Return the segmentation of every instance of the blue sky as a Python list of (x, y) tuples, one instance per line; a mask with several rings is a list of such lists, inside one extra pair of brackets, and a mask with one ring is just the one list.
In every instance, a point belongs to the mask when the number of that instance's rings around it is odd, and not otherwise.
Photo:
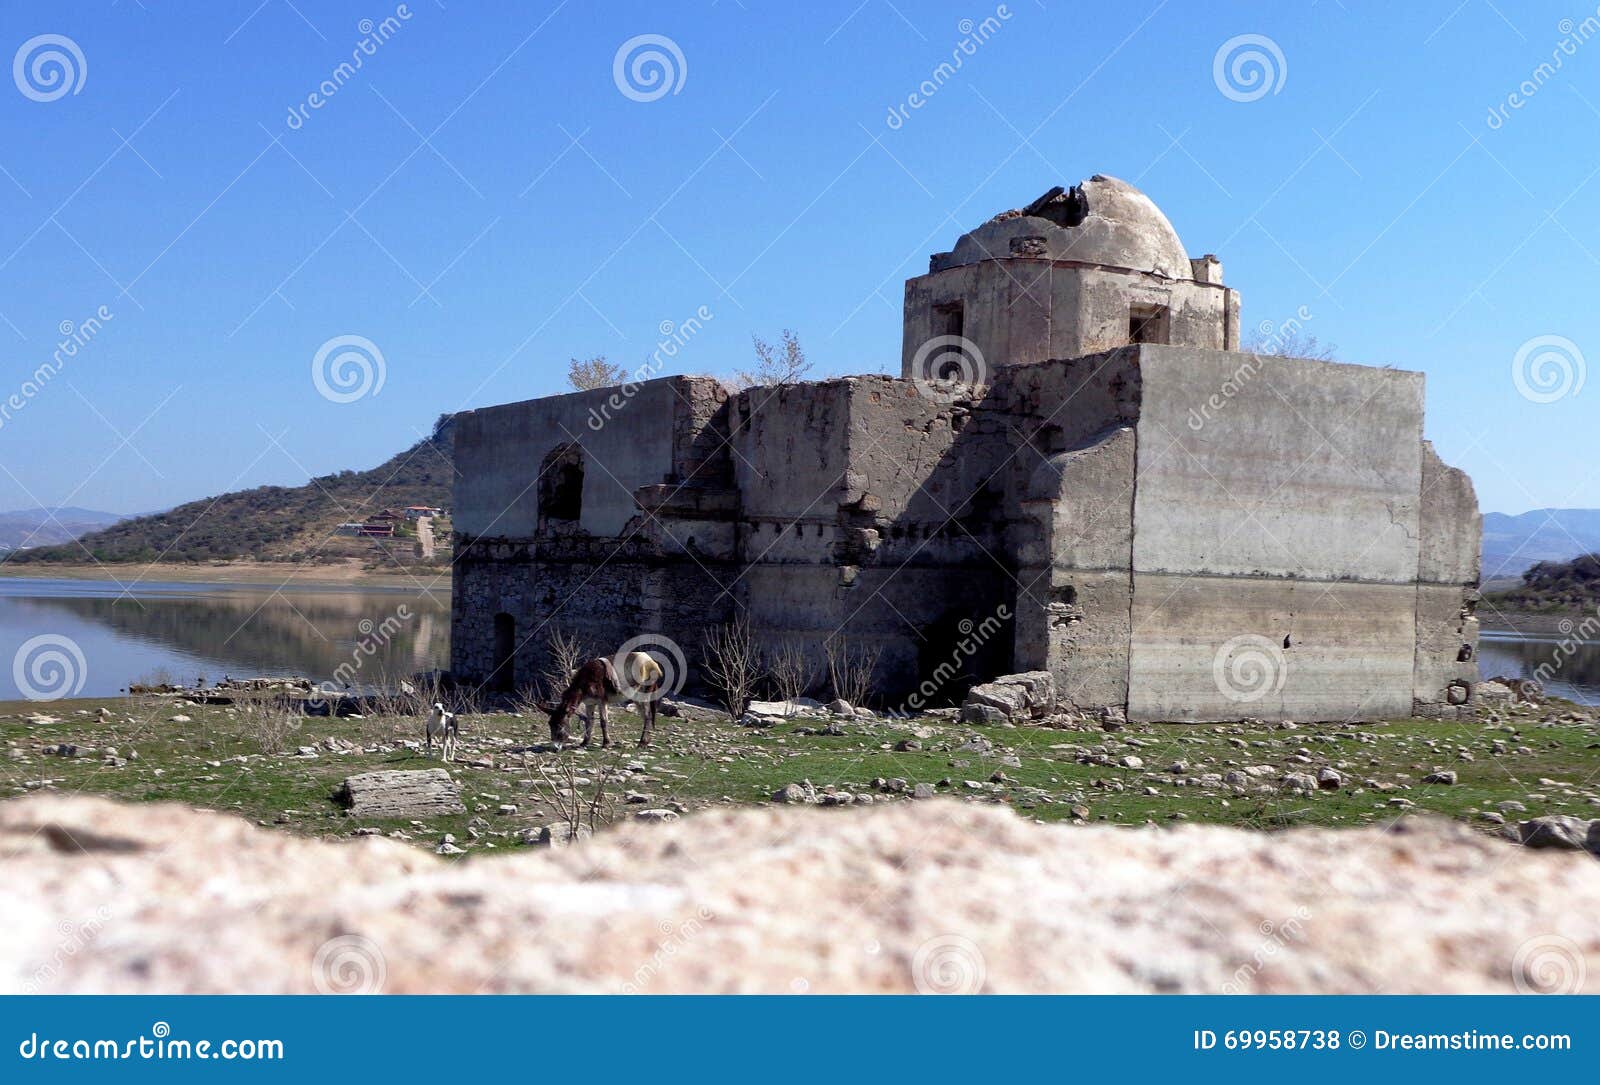
[[(1446, 460), (1472, 472), (1485, 510), (1600, 505), (1594, 405), (1600, 384), (1541, 403), (1519, 394), (1512, 367), (1524, 343), (1559, 335), (1572, 373), (1600, 360), (1600, 77), (1600, 37), (1584, 41), (1592, 5), (1500, 2), (1236, 4), (1034, 2), (771, 4), (750, 0), (628, 4), (410, 0), (392, 33), (320, 107), (289, 118), (396, 6), (388, 0), (19, 2), (0, 12), (0, 55), (48, 33), (69, 38), (83, 58), (76, 93), (0, 79), (0, 400), (51, 359), (64, 324), (111, 313), (92, 340), (0, 422), (0, 508), (63, 504), (141, 512), (228, 490), (374, 464), (417, 439), (441, 412), (561, 391), (568, 358), (602, 353), (633, 366), (648, 356), (663, 322), (714, 314), (673, 368), (723, 373), (749, 359), (749, 336), (795, 328), (821, 372), (898, 370), (901, 282), (989, 215), (1100, 171), (1137, 183), (1166, 211), (1191, 253), (1216, 252), (1243, 298), (1245, 327), (1310, 311), (1307, 329), (1349, 361), (1426, 371), (1429, 433)], [(340, 335), (369, 338), (383, 354), (382, 390), (343, 404), (320, 395), (310, 375), (319, 347)], [(672, 39), (677, 93), (624, 95), (612, 73), (619, 46), (646, 33)], [(1219, 89), (1212, 62), (1227, 40), (1262, 35), (1281, 53), (1274, 93)], [(997, 27), (898, 128), (887, 118), (967, 37), (962, 22), (993, 16)], [(1489, 120), (1525, 80), (1534, 92)]]

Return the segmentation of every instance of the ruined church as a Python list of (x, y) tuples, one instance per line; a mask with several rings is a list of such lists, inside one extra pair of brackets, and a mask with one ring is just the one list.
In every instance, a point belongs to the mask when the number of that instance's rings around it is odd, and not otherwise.
[(1474, 697), (1480, 519), (1470, 479), (1442, 462), (1424, 437), (1422, 373), (1240, 352), (1240, 301), (1214, 255), (1190, 258), (1168, 219), (1139, 189), (1098, 175), (982, 223), (906, 284), (900, 372), (732, 391), (713, 377), (667, 376), (617, 390), (577, 391), (457, 415), (452, 671), (458, 681), (512, 690), (537, 680), (552, 632), (562, 631), (606, 652), (643, 633), (672, 639), (685, 653), (692, 688), (707, 632), (742, 616), (760, 647), (799, 646), (818, 666), (829, 639), (875, 656), (875, 707), (957, 703), (969, 685), (1014, 671), (1050, 671), (1063, 707), (1154, 721), (1335, 720), (1464, 713)]

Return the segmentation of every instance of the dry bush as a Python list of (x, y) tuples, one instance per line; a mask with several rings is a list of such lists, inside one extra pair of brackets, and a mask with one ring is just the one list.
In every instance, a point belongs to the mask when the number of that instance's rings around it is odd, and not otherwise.
[(580, 391), (611, 387), (625, 382), (629, 377), (623, 366), (611, 362), (603, 355), (581, 360), (572, 357), (569, 363), (568, 381), (572, 388)]
[(764, 664), (772, 686), (778, 698), (791, 706), (803, 696), (811, 686), (815, 671), (813, 665), (802, 644), (789, 639), (775, 648), (769, 648), (763, 654)]
[(721, 626), (707, 637), (704, 643), (704, 660), (703, 673), (732, 718), (737, 721), (745, 714), (757, 685), (763, 676), (761, 659), (753, 638), (747, 618), (741, 616), (732, 623)]
[(299, 732), (301, 725), (299, 716), (286, 714), (264, 704), (259, 709), (253, 708), (243, 713), (242, 718), (243, 733), (245, 738), (254, 742), (262, 754), (274, 755), (286, 752), (292, 738)]
[(617, 772), (617, 762), (613, 761), (594, 773), (588, 793), (580, 789), (577, 763), (569, 758), (563, 758), (555, 766), (542, 762), (537, 766), (538, 778), (530, 778), (529, 787), (537, 799), (554, 810), (559, 821), (567, 826), (569, 840), (576, 839), (579, 828), (586, 828), (592, 833), (602, 826), (610, 823), (613, 816), (607, 805), (607, 788)]
[(878, 647), (866, 648), (851, 644), (844, 636), (836, 636), (824, 642), (824, 651), (830, 686), (834, 697), (845, 701), (854, 707), (863, 707), (873, 688), (873, 677), (881, 651)]
[(780, 343), (776, 346), (756, 336), (751, 337), (756, 360), (754, 367), (736, 369), (730, 383), (738, 389), (798, 383), (812, 367), (795, 333), (786, 329), (781, 332)]

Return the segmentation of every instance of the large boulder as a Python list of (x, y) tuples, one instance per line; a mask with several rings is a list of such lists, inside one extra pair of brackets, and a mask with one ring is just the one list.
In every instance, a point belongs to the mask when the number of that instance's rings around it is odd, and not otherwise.
[(977, 685), (970, 690), (963, 706), (961, 717), (964, 722), (989, 723), (1003, 720), (1020, 721), (1044, 716), (1053, 712), (1055, 707), (1055, 687), (1052, 675), (1046, 671), (1032, 671), (998, 677), (990, 682)]
[[(1456, 993), (1556, 989), (1600, 993), (1600, 968), (1552, 969), (1564, 959), (1600, 961), (1600, 864), (1584, 854), (1522, 849), (1447, 822), (1405, 821), (1396, 829), (1304, 829), (1273, 833), (1197, 825), (1164, 830), (1032, 824), (999, 807), (934, 799), (827, 810), (773, 806), (711, 811), (653, 825), (630, 821), (572, 846), (450, 860), (380, 836), (323, 842), (256, 827), (240, 817), (170, 805), (129, 805), (78, 796), (37, 794), (0, 803), (0, 989), (70, 992), (788, 992), (799, 975), (812, 991)], [(75, 952), (59, 952), (70, 924)]]
[(459, 787), (446, 770), (440, 768), (424, 770), (382, 770), (363, 773), (346, 778), (333, 795), (334, 800), (347, 808), (351, 816), (369, 818), (404, 817), (409, 818), (448, 815), (466, 813)]

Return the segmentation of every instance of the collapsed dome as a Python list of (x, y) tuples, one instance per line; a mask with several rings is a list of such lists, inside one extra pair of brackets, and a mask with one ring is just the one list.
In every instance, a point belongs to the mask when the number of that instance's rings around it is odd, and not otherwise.
[(1027, 258), (1077, 262), (1153, 273), (1173, 279), (1190, 279), (1193, 275), (1188, 255), (1170, 222), (1150, 198), (1131, 184), (1099, 173), (1069, 190), (1056, 186), (1025, 208), (1004, 212), (961, 237), (952, 251), (932, 256), (930, 272), (1001, 258)]

